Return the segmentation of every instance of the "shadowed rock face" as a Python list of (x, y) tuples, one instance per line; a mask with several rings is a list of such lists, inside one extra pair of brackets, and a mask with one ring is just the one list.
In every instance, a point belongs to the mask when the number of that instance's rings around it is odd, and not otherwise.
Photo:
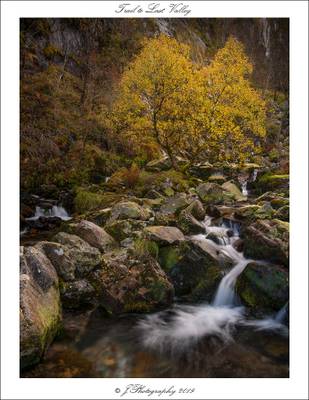
[(40, 359), (58, 331), (61, 318), (61, 313), (60, 298), (57, 273), (48, 258), (39, 250), (33, 247), (25, 248), (21, 247), (21, 258), (20, 291), (20, 340), (21, 368), (36, 364)]

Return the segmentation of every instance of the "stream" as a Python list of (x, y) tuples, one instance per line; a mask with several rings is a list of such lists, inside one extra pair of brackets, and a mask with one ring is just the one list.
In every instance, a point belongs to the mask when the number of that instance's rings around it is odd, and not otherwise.
[[(174, 306), (166, 310), (146, 315), (137, 314), (114, 316), (109, 316), (102, 310), (98, 309), (86, 315), (72, 312), (64, 314), (64, 334), (55, 340), (48, 350), (44, 361), (33, 368), (22, 372), (22, 377), (180, 377), (289, 377), (289, 334), (287, 326), (283, 324), (288, 312), (287, 303), (276, 315), (266, 315), (260, 319), (253, 318), (237, 297), (234, 288), (238, 277), (250, 261), (234, 248), (233, 244), (239, 237), (239, 229), (237, 224), (214, 226), (210, 217), (206, 217), (204, 222), (205, 234), (193, 235), (190, 239), (206, 245), (219, 257), (225, 257), (233, 261), (233, 266), (223, 277), (211, 302), (202, 304), (182, 304), (176, 300)], [(214, 242), (207, 237), (215, 232), (218, 242)]]

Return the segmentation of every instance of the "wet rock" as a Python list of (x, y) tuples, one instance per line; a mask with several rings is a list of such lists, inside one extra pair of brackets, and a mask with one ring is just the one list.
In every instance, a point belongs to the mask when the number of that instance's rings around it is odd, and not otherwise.
[(242, 301), (245, 305), (255, 310), (273, 310), (278, 311), (287, 303), (289, 295), (288, 272), (284, 267), (275, 265), (265, 264), (265, 265), (252, 262), (248, 264), (246, 268), (238, 278), (236, 285), (236, 290)]
[(198, 243), (192, 242), (190, 246), (189, 250), (176, 262), (169, 272), (169, 276), (174, 286), (176, 296), (186, 296), (187, 299), (196, 300), (211, 300), (223, 275), (224, 270), (220, 265), (217, 259), (213, 257), (210, 253), (201, 248)]
[(149, 312), (164, 306), (168, 306), (172, 301), (174, 293), (173, 287), (166, 275), (156, 260), (150, 256), (143, 257), (139, 257), (130, 249), (120, 249), (103, 255), (103, 259), (101, 267), (92, 272), (88, 278), (90, 282), (95, 289), (99, 299), (100, 304), (106, 309), (114, 313), (131, 312)]
[(233, 247), (239, 252), (243, 252), (244, 248), (244, 243), (243, 239), (239, 239), (241, 238), (237, 239), (233, 244)]
[(75, 275), (81, 277), (85, 275), (95, 267), (100, 264), (101, 260), (101, 254), (99, 250), (91, 246), (85, 241), (78, 236), (69, 234), (64, 232), (61, 232), (54, 236), (54, 241), (63, 245), (63, 252), (69, 256), (76, 267)]
[(63, 306), (67, 309), (79, 309), (95, 305), (97, 302), (96, 298), (97, 294), (95, 290), (91, 284), (87, 280), (83, 279), (84, 280), (79, 280), (72, 282), (62, 282), (60, 288), (61, 298)]
[(92, 246), (98, 249), (102, 252), (104, 252), (116, 246), (117, 244), (113, 238), (113, 237), (108, 234), (104, 229), (93, 223), (89, 221), (83, 220), (76, 226), (76, 234)]
[(28, 220), (26, 221), (28, 226), (32, 229), (41, 230), (51, 230), (61, 225), (62, 221), (61, 218), (55, 216), (51, 217), (46, 217), (42, 216), (35, 220)]
[(21, 262), (20, 277), (20, 356), (21, 368), (27, 367), (35, 364), (39, 362), (43, 354), (54, 338), (58, 331), (61, 319), (61, 311), (60, 298), (57, 273), (48, 258), (40, 251), (33, 247), (29, 247), (25, 248), (21, 247), (20, 262)]
[(245, 257), (249, 258), (267, 260), (287, 266), (289, 265), (289, 223), (278, 220), (260, 220), (246, 227), (242, 231), (241, 236), (244, 240), (244, 253)]
[(151, 226), (145, 228), (144, 231), (146, 238), (153, 241), (158, 243), (160, 245), (165, 245), (176, 244), (180, 242), (185, 240), (185, 238), (183, 234), (179, 229), (175, 227), (163, 226)]
[[(221, 215), (225, 215), (221, 213), (221, 208), (218, 207), (213, 205), (208, 205), (206, 209), (206, 214), (210, 216), (211, 217), (216, 218), (216, 219), (221, 217)], [(228, 206), (227, 208), (229, 208)]]

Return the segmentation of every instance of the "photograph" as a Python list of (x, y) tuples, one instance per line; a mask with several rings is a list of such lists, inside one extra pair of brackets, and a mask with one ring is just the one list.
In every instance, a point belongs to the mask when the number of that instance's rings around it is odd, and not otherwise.
[(289, 378), (289, 18), (20, 18), (20, 378)]

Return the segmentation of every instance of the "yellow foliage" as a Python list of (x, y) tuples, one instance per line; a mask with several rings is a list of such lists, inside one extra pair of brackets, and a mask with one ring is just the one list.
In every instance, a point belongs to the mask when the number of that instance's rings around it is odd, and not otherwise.
[(252, 153), (258, 153), (258, 139), (265, 137), (265, 104), (259, 94), (250, 84), (249, 77), (252, 72), (252, 66), (245, 54), (242, 44), (232, 37), (229, 38), (224, 48), (219, 50), (210, 65), (199, 69), (189, 58), (189, 46), (179, 43), (176, 39), (161, 35), (159, 37), (146, 39), (142, 50), (125, 71), (120, 82), (111, 120), (113, 129), (133, 146), (142, 147), (147, 143), (153, 143), (167, 153), (175, 168), (177, 155), (185, 155), (190, 158), (205, 158), (217, 160), (226, 160), (243, 161)]

